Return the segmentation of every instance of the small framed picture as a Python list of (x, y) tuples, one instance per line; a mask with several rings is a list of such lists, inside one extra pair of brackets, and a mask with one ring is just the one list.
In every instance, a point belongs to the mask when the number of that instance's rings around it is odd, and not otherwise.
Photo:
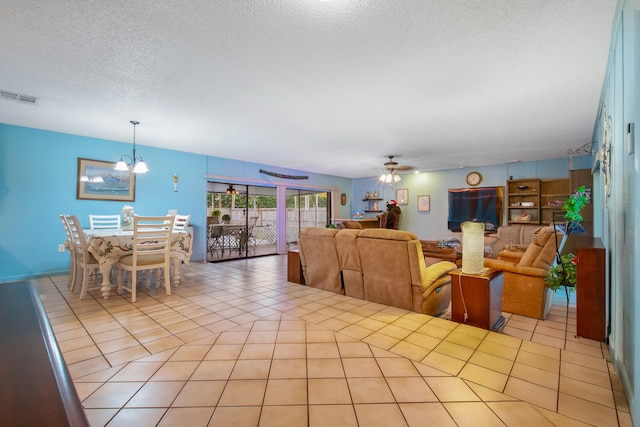
[(409, 203), (408, 197), (408, 189), (397, 189), (396, 192), (396, 200), (399, 205), (405, 205)]
[(428, 195), (419, 195), (418, 198), (418, 211), (421, 212), (429, 212), (430, 210), (430, 196)]

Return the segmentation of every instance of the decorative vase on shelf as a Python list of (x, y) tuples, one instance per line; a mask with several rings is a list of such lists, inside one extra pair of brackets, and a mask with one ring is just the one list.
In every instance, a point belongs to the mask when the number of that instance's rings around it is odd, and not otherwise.
[(122, 209), (122, 229), (125, 230), (132, 230), (133, 228), (133, 220), (134, 214), (133, 207), (128, 205), (124, 205)]

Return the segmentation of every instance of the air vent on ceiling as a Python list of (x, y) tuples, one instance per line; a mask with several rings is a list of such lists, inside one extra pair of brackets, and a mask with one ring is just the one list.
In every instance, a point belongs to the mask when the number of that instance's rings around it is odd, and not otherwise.
[(38, 103), (37, 102), (38, 98), (33, 96), (16, 93), (0, 90), (0, 98), (3, 99), (16, 101), (34, 105)]

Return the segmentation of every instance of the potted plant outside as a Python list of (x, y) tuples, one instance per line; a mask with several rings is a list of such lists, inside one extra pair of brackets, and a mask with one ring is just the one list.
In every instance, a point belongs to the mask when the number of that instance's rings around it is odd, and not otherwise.
[(215, 209), (211, 211), (212, 223), (216, 224), (219, 223), (221, 212), (219, 209)]
[(222, 219), (223, 223), (228, 224), (230, 223), (231, 217), (229, 214), (224, 214), (223, 216), (222, 214)]

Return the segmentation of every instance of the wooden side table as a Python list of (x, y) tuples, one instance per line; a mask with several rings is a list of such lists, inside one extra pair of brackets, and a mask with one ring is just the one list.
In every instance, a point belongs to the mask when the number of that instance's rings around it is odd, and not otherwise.
[(503, 327), (505, 320), (502, 314), (503, 271), (487, 269), (481, 275), (474, 275), (463, 273), (461, 268), (450, 273), (452, 279), (451, 288), (451, 300), (452, 320), (460, 323), (464, 323), (485, 329), (498, 330)]
[(304, 277), (298, 249), (289, 249), (287, 253), (287, 280), (290, 282), (306, 285)]

